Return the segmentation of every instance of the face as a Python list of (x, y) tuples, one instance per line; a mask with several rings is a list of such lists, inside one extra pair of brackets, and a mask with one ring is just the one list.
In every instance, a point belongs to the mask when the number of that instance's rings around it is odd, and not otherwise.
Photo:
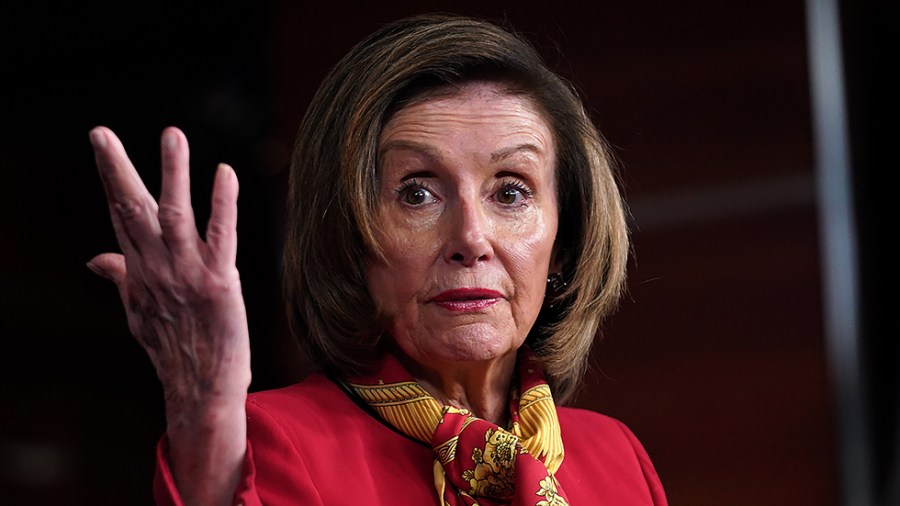
[(554, 249), (558, 214), (554, 175), (555, 152), (551, 130), (541, 114), (526, 98), (504, 94), (498, 85), (484, 83), (466, 84), (458, 93), (433, 97), (400, 109), (385, 125), (380, 140), (378, 239), (385, 257), (368, 266), (368, 288), (378, 308), (391, 317), (389, 331), (395, 342), (408, 357), (426, 367), (445, 367), (461, 361), (482, 361), (510, 355), (522, 345), (541, 308)]

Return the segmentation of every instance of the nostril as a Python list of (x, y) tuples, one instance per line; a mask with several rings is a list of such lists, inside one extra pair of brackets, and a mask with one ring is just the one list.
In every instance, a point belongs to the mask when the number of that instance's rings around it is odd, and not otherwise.
[(463, 261), (464, 259), (463, 255), (460, 253), (454, 253), (451, 258), (454, 261)]

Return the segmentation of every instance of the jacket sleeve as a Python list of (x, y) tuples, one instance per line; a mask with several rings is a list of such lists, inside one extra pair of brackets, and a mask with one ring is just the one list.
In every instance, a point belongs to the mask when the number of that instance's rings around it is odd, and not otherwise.
[[(168, 441), (165, 434), (157, 444), (156, 461), (156, 467), (153, 486), (153, 492), (155, 503), (159, 506), (185, 506), (176, 487), (168, 460)], [(231, 503), (236, 506), (262, 506), (255, 486), (256, 476), (252, 447), (249, 442), (243, 465), (241, 479)]]
[[(240, 480), (232, 501), (233, 506), (270, 506), (303, 504), (316, 505), (323, 504), (289, 430), (267, 411), (254, 403), (248, 402), (247, 406), (248, 428), (248, 443)], [(164, 435), (157, 444), (156, 467), (153, 488), (155, 503), (159, 506), (184, 506), (174, 481), (168, 461), (168, 440)]]

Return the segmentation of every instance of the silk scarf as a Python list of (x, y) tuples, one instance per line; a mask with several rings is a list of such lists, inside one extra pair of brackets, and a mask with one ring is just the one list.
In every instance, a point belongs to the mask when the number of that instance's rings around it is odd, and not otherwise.
[(469, 410), (439, 404), (394, 357), (388, 354), (372, 376), (352, 379), (345, 385), (397, 430), (432, 447), (435, 455), (434, 478), (440, 504), (447, 506), (492, 506), (501, 504), (547, 506), (564, 506), (569, 504), (561, 487), (554, 476), (563, 460), (564, 452), (555, 405), (541, 368), (528, 350), (523, 348), (518, 355), (519, 384), (510, 397), (510, 423), (506, 429), (474, 416)]

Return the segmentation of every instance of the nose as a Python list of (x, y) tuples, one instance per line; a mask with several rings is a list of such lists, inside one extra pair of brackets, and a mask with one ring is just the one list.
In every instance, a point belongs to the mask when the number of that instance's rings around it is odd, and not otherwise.
[(445, 247), (444, 260), (449, 263), (459, 263), (466, 267), (474, 266), (477, 262), (491, 259), (494, 253), (492, 243), (490, 239), (490, 226), (481, 207), (476, 203), (462, 201), (451, 211), (448, 222), (449, 238)]

